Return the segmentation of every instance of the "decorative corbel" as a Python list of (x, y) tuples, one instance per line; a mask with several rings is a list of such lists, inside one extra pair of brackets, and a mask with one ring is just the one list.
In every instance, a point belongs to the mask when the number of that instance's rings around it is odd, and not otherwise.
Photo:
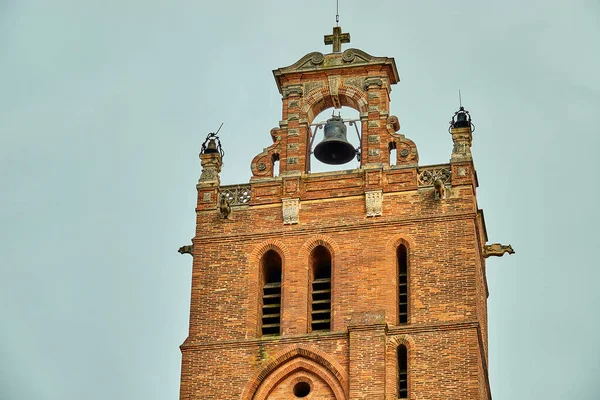
[(515, 253), (511, 245), (502, 245), (498, 243), (492, 244), (483, 246), (483, 254), (484, 258), (488, 258), (488, 257), (492, 256), (503, 257), (504, 253), (513, 254)]

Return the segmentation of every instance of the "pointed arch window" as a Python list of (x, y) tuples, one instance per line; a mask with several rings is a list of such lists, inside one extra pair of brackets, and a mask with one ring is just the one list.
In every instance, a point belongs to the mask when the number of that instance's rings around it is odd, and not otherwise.
[(402, 344), (398, 346), (397, 351), (398, 375), (398, 399), (408, 399), (408, 358), (407, 349), (405, 345)]
[(319, 245), (311, 252), (311, 331), (327, 331), (331, 329), (331, 272), (332, 260), (330, 252), (323, 246)]
[(270, 250), (265, 253), (261, 259), (262, 279), (261, 316), (262, 320), (261, 327), (261, 335), (280, 335), (281, 313), (281, 294), (282, 272), (282, 260), (280, 255), (274, 250)]
[(408, 323), (409, 298), (408, 269), (408, 249), (404, 244), (400, 244), (397, 249), (398, 280), (398, 310), (399, 324), (404, 324)]

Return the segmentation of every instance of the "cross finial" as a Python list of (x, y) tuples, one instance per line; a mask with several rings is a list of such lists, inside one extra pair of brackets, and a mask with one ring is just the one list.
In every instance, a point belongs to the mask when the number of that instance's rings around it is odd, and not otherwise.
[(342, 27), (337, 26), (333, 28), (333, 34), (324, 36), (324, 44), (328, 45), (333, 44), (333, 53), (337, 53), (341, 52), (341, 44), (350, 42), (350, 33), (342, 33)]

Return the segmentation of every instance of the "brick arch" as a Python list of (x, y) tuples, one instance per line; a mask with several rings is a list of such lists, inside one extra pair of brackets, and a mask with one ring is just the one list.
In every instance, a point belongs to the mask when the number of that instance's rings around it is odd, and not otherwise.
[(269, 358), (261, 368), (254, 373), (241, 396), (241, 400), (264, 400), (270, 391), (284, 378), (297, 371), (304, 371), (313, 374), (322, 379), (328, 384), (338, 400), (346, 400), (348, 392), (348, 377), (344, 370), (335, 359), (318, 349), (303, 345), (297, 345), (283, 350), (279, 353)]
[(402, 335), (392, 336), (388, 338), (388, 346), (392, 346), (391, 347), (395, 353), (398, 346), (402, 344), (402, 345), (406, 345), (407, 351), (411, 351), (415, 348), (415, 344), (414, 340), (411, 336), (404, 334)]
[[(309, 276), (313, 276), (310, 273), (311, 266), (310, 261), (310, 256), (312, 252), (316, 247), (321, 246), (325, 247), (329, 252), (331, 256), (331, 296), (330, 300), (331, 312), (331, 322), (330, 324), (331, 330), (334, 330), (335, 324), (335, 315), (333, 307), (336, 304), (335, 299), (336, 290), (333, 290), (336, 284), (336, 255), (339, 254), (339, 246), (334, 240), (327, 236), (318, 234), (312, 237), (303, 244), (299, 251), (299, 259), (303, 264), (307, 271), (309, 271)], [(311, 326), (310, 325), (311, 315), (307, 312), (307, 322), (306, 331), (309, 332)], [(307, 301), (310, 305), (311, 299), (311, 291), (309, 288)], [(310, 278), (307, 284), (311, 285)]]
[(411, 370), (413, 369), (416, 358), (416, 346), (414, 340), (410, 335), (403, 334), (394, 336), (388, 338), (387, 342), (386, 351), (386, 393), (393, 394), (390, 398), (397, 399), (398, 395), (397, 391), (398, 385), (398, 372), (397, 351), (399, 346), (404, 345), (407, 350), (408, 384), (408, 389), (409, 397), (411, 397), (411, 393), (414, 393), (414, 374)]
[(395, 254), (396, 249), (400, 244), (404, 244), (409, 250), (415, 247), (416, 243), (413, 237), (407, 234), (401, 233), (403, 234), (398, 234), (391, 237), (386, 244), (386, 251), (389, 255), (391, 251)]
[[(312, 123), (316, 116), (323, 111), (334, 106), (333, 98), (329, 86), (325, 86), (308, 94), (304, 99), (299, 118), (308, 120), (308, 124)], [(354, 87), (339, 85), (337, 96), (341, 105), (354, 109), (360, 113), (366, 113), (368, 106), (367, 93)]]
[[(248, 297), (250, 302), (249, 315), (250, 316), (247, 320), (246, 331), (248, 336), (253, 337), (259, 335), (260, 323), (260, 318), (261, 312), (258, 299), (261, 294), (262, 288), (260, 279), (261, 275), (260, 261), (264, 254), (271, 250), (277, 252), (282, 260), (282, 302), (285, 295), (285, 285), (287, 266), (287, 262), (291, 259), (289, 249), (284, 243), (276, 239), (270, 239), (262, 242), (256, 246), (248, 256), (249, 275), (250, 279), (248, 289)], [(284, 311), (282, 306), (282, 313)]]
[(257, 264), (265, 253), (270, 250), (274, 250), (281, 256), (282, 260), (282, 264), (285, 265), (286, 261), (290, 259), (290, 253), (288, 247), (284, 243), (279, 240), (275, 239), (270, 239), (265, 241), (264, 241), (255, 247), (249, 256), (249, 260), (252, 265)]
[(308, 259), (310, 254), (317, 246), (321, 245), (328, 249), (332, 256), (332, 264), (336, 253), (339, 253), (339, 246), (334, 240), (327, 236), (319, 234), (312, 237), (305, 242), (302, 246), (299, 251), (299, 257), (302, 259)]
[(413, 272), (415, 264), (414, 261), (414, 250), (416, 246), (414, 238), (407, 234), (401, 233), (391, 237), (386, 244), (385, 249), (385, 256), (388, 261), (388, 265), (393, 265), (395, 270), (389, 270), (389, 277), (394, 284), (394, 293), (397, 293), (394, 297), (394, 323), (399, 323), (398, 286), (397, 251), (398, 247), (402, 244), (406, 246), (408, 254), (409, 301), (408, 316), (409, 324), (414, 317), (414, 301), (411, 294), (410, 285), (411, 276)]

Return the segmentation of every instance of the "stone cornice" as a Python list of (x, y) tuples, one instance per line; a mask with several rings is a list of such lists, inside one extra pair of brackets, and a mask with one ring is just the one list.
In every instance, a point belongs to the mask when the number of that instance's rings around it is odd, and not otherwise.
[(381, 65), (388, 67), (388, 77), (390, 84), (394, 84), (400, 81), (396, 65), (393, 58), (385, 57), (374, 57), (359, 49), (354, 48), (350, 48), (341, 53), (337, 53), (323, 54), (319, 52), (312, 52), (305, 55), (295, 63), (289, 66), (280, 68), (273, 71), (274, 76), (280, 93), (282, 93), (281, 77), (297, 73), (304, 73), (314, 71), (334, 71), (340, 69), (345, 69), (355, 67), (360, 67)]
[[(372, 219), (361, 222), (355, 222), (327, 227), (327, 232), (331, 233), (336, 232), (345, 232), (375, 227), (384, 227), (408, 225), (418, 223), (436, 223), (444, 221), (467, 220), (473, 220), (477, 217), (477, 212), (466, 212), (462, 213), (447, 214), (442, 216), (426, 216), (415, 218), (391, 219), (386, 219), (385, 221)], [(249, 234), (245, 234), (238, 232), (225, 235), (217, 235), (213, 232), (208, 232), (207, 236), (203, 237), (196, 237), (192, 240), (197, 244), (208, 243), (218, 241), (233, 241), (237, 242), (258, 237), (264, 238), (263, 239), (302, 235), (308, 235), (322, 232), (324, 228), (296, 225), (293, 230), (289, 230), (289, 226), (284, 229), (277, 229), (273, 226), (267, 231), (262, 231)]]

